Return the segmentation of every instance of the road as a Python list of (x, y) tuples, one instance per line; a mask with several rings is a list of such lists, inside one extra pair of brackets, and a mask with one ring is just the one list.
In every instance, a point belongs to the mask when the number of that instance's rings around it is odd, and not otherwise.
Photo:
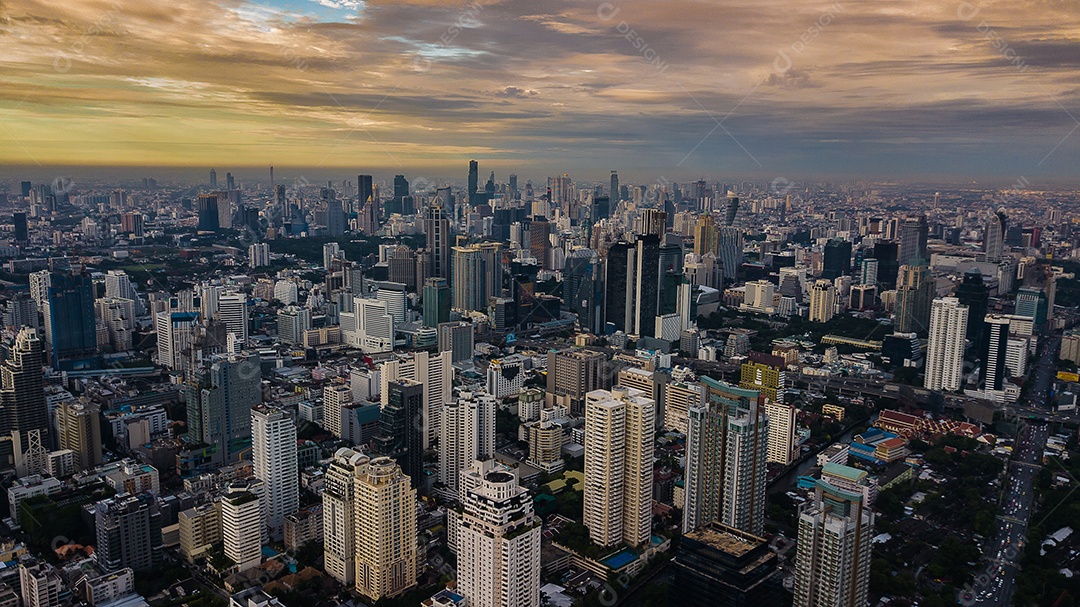
[[(1015, 589), (1015, 578), (1027, 537), (1027, 527), (1032, 511), (1035, 481), (1041, 468), (1042, 456), (1049, 433), (1049, 427), (1043, 420), (1021, 422), (1014, 446), (1014, 451), (1007, 470), (1007, 480), (1004, 485), (997, 531), (984, 550), (984, 568), (977, 574), (974, 587), (961, 591), (960, 604), (983, 606), (1010, 606)], [(1060, 339), (1056, 337), (1047, 340), (1030, 378), (1033, 383), (1023, 408), (1039, 411), (1047, 411), (1049, 394), (1055, 374), (1055, 361)]]

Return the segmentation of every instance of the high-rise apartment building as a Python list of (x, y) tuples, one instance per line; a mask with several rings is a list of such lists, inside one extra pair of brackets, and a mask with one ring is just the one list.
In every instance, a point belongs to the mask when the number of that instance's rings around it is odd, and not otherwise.
[(1010, 329), (1010, 317), (1003, 315), (984, 315), (983, 321), (984, 325), (985, 346), (982, 351), (981, 381), (985, 390), (990, 391), (1000, 391), (1004, 389), (1008, 374), (1006, 366), (1006, 358)]
[(357, 550), (355, 562), (356, 589), (369, 600), (376, 601), (384, 597), (395, 597), (414, 587), (417, 581), (417, 559), (416, 492), (398, 464), (388, 457), (378, 457), (360, 465), (356, 471), (355, 490), (356, 511), (354, 515)]
[(928, 265), (902, 265), (899, 270), (899, 274), (897, 282), (894, 326), (898, 332), (925, 334), (929, 329), (931, 305), (935, 295), (935, 284)]
[(94, 508), (96, 543), (94, 556), (99, 566), (107, 572), (116, 571), (125, 567), (138, 571), (148, 570), (161, 563), (163, 547), (161, 531), (161, 518), (154, 495), (147, 493), (136, 495), (120, 495), (97, 503)]
[(192, 444), (212, 447), (215, 451), (215, 461), (222, 462), (234, 460), (251, 445), (251, 411), (254, 406), (262, 402), (261, 371), (257, 360), (231, 355), (214, 356), (209, 362), (209, 366), (196, 373), (192, 381), (185, 385), (187, 412), (188, 439)]
[(479, 485), (468, 490), (464, 495), (456, 539), (458, 583), (457, 590), (475, 607), (538, 607), (540, 603), (540, 574), (541, 520), (533, 514), (532, 500), (526, 488), (519, 486), (515, 474), (496, 470), (487, 473)]
[(484, 460), (494, 456), (495, 442), (495, 417), (497, 405), (495, 397), (484, 393), (463, 392), (442, 407), (441, 431), (439, 442), (439, 481), (446, 486), (456, 495), (458, 491), (458, 479), (460, 471), (466, 468), (476, 459)]
[(955, 297), (934, 299), (932, 304), (926, 361), (924, 387), (931, 390), (955, 391), (960, 389), (963, 381), (963, 359), (966, 335), (968, 308)]
[(285, 517), (299, 509), (299, 476), (297, 452), (296, 427), (290, 415), (283, 410), (267, 407), (259, 407), (251, 410), (252, 440), (252, 458), (254, 475), (265, 484), (264, 508), (265, 512), (265, 523), (273, 540), (281, 540), (284, 536), (284, 525)]
[[(814, 499), (799, 508), (794, 605), (798, 607), (847, 607), (866, 605), (868, 594), (874, 520), (874, 513), (865, 502), (865, 494), (844, 489), (819, 479), (814, 488)], [(861, 471), (843, 466), (836, 467), (849, 469), (851, 478), (858, 477)]]
[(437, 439), (440, 425), (439, 418), (443, 405), (451, 400), (454, 371), (451, 351), (443, 351), (435, 355), (422, 351), (416, 351), (409, 356), (392, 358), (380, 366), (380, 385), (381, 403), (384, 407), (389, 401), (389, 383), (403, 379), (411, 380), (423, 384), (422, 433), (422, 449), (429, 449)]
[(700, 379), (705, 392), (703, 404), (689, 410), (686, 456), (684, 519), (683, 530), (687, 533), (713, 521), (757, 536), (762, 532), (764, 523), (766, 478), (769, 435), (769, 419), (764, 409), (764, 398), (758, 391), (735, 387), (706, 376)]
[(59, 404), (56, 410), (58, 437), (58, 444), (61, 449), (68, 449), (73, 452), (76, 468), (80, 471), (102, 465), (102, 448), (100, 424), (100, 407), (88, 400), (67, 400)]
[(441, 323), (437, 326), (438, 352), (451, 352), (451, 362), (456, 363), (471, 360), (474, 355), (474, 331), (472, 323), (463, 321), (459, 322), (447, 322)]
[(647, 545), (651, 534), (653, 436), (655, 429), (655, 402), (639, 390), (617, 387), (610, 390), (593, 390), (586, 395), (585, 412), (585, 440), (584, 523), (594, 544), (611, 547), (622, 542), (632, 546)]
[(820, 279), (815, 282), (810, 291), (809, 321), (814, 322), (818, 322), (822, 323), (827, 322), (835, 316), (836, 310), (837, 297), (836, 288), (831, 280)]
[(221, 295), (218, 299), (218, 319), (225, 323), (228, 333), (234, 334), (236, 342), (242, 345), (246, 343), (248, 336), (248, 322), (247, 295), (240, 293)]
[(351, 386), (346, 383), (325, 385), (323, 391), (323, 402), (324, 410), (323, 417), (326, 430), (338, 437), (343, 437), (342, 411), (345, 407), (353, 402), (353, 396)]
[(358, 468), (369, 461), (369, 458), (351, 449), (343, 448), (337, 451), (327, 469), (325, 476), (325, 488), (322, 494), (324, 541), (324, 570), (342, 585), (350, 586), (355, 583), (355, 561), (357, 553), (355, 479)]
[(230, 484), (220, 502), (222, 543), (224, 555), (234, 562), (237, 571), (242, 572), (258, 567), (262, 561), (262, 539), (266, 524), (265, 511), (262, 503), (265, 498), (265, 488), (261, 482), (248, 483), (240, 481)]

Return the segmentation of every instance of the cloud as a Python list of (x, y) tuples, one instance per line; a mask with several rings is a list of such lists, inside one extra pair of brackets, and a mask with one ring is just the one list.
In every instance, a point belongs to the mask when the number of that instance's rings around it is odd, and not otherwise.
[(510, 86), (494, 93), (494, 96), (500, 98), (527, 98), (539, 95), (538, 91), (530, 89), (522, 89), (514, 86)]

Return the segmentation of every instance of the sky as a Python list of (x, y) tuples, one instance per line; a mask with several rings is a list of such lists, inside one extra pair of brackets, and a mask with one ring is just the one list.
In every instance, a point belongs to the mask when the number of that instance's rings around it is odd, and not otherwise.
[(598, 2), (591, 0), (183, 0), (0, 0), (0, 164), (36, 167), (90, 165), (228, 168), (272, 165), (459, 177), (472, 157), (481, 160), (481, 171), (561, 174), (603, 180), (611, 168), (624, 175), (677, 180), (704, 176), (906, 178), (1076, 184), (1080, 144), (1080, 0), (989, 1), (919, 0), (629, 0)]

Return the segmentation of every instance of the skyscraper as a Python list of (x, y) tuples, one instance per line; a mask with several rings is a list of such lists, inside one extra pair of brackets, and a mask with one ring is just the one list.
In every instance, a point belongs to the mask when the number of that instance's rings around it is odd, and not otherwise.
[(427, 248), (431, 256), (431, 268), (430, 277), (450, 279), (450, 222), (447, 218), (443, 207), (436, 205), (430, 205), (425, 209), (424, 226)]
[(478, 162), (475, 160), (470, 160), (469, 165), (467, 189), (469, 204), (474, 205), (476, 204), (476, 195), (478, 191), (479, 182), (478, 181)]
[(764, 399), (757, 391), (740, 388), (704, 376), (700, 379), (705, 392), (704, 402), (688, 411), (687, 454), (683, 532), (688, 533), (712, 521), (752, 534), (761, 534), (764, 522), (766, 478), (769, 430), (769, 419), (764, 410)]
[(609, 192), (610, 200), (616, 203), (621, 200), (620, 196), (619, 179), (617, 171), (611, 170)]
[(896, 308), (894, 325), (899, 332), (925, 334), (929, 327), (931, 304), (935, 294), (935, 284), (928, 265), (910, 265), (906, 264), (900, 267), (899, 277), (896, 287)]
[(324, 570), (342, 584), (351, 587), (355, 582), (355, 562), (357, 551), (357, 536), (355, 479), (358, 468), (368, 462), (369, 458), (351, 449), (343, 448), (337, 450), (327, 469), (325, 476), (325, 488), (322, 494), (324, 542)]
[[(443, 405), (451, 401), (453, 379), (452, 354), (448, 351), (441, 352), (436, 355), (425, 351), (417, 351), (406, 357), (391, 358), (380, 366), (380, 384), (382, 398), (381, 403), (384, 407), (390, 403), (390, 395), (391, 383), (400, 380), (410, 380), (422, 384), (422, 405), (420, 423), (422, 449), (428, 449), (436, 441), (440, 426), (439, 416)], [(403, 465), (407, 472), (411, 470), (410, 466)]]
[(924, 387), (931, 390), (957, 391), (963, 382), (963, 357), (965, 345), (967, 321), (969, 309), (954, 297), (934, 299), (932, 305), (926, 362)]
[(647, 545), (651, 532), (653, 436), (655, 431), (656, 403), (639, 390), (618, 387), (611, 390), (593, 390), (586, 395), (585, 413), (586, 441), (585, 450), (584, 513), (583, 522), (588, 529), (591, 541), (600, 546), (612, 546), (622, 542), (632, 546)]
[(604, 302), (603, 309), (605, 322), (613, 326), (614, 330), (627, 332), (631, 330), (632, 323), (628, 323), (628, 313), (632, 308), (629, 303), (632, 294), (629, 290), (631, 283), (629, 273), (633, 266), (634, 250), (631, 244), (624, 242), (616, 242), (609, 247), (605, 255), (604, 274)]
[(248, 336), (248, 321), (247, 296), (242, 293), (231, 293), (218, 297), (218, 319), (226, 324), (228, 332), (234, 335), (238, 343), (242, 345), (246, 343)]
[(394, 461), (387, 457), (378, 457), (358, 466), (355, 483), (355, 515), (357, 546), (355, 565), (356, 588), (365, 598), (376, 601), (384, 597), (397, 596), (414, 587), (417, 581), (416, 490), (410, 486), (410, 479)]
[(540, 583), (541, 521), (533, 512), (532, 500), (527, 489), (519, 485), (516, 476), (509, 472), (496, 470), (486, 473), (479, 485), (465, 492), (456, 540), (458, 559), (458, 591), (475, 607), (540, 607)]
[(711, 214), (703, 214), (698, 219), (694, 231), (694, 245), (693, 252), (700, 256), (706, 253), (711, 253), (716, 254), (719, 247), (719, 232)]
[(837, 297), (836, 288), (831, 280), (821, 279), (816, 281), (811, 288), (810, 295), (809, 320), (812, 322), (826, 323), (835, 316), (836, 310)]
[(852, 243), (848, 240), (836, 239), (832, 239), (825, 245), (824, 252), (822, 278), (830, 280), (850, 274), (851, 264)]
[(713, 522), (682, 536), (673, 558), (674, 578), (670, 587), (669, 604), (682, 606), (705, 605), (712, 607), (778, 607), (783, 604), (784, 592), (781, 586), (777, 555), (771, 550), (768, 540)]
[(984, 320), (988, 309), (989, 299), (989, 289), (986, 285), (979, 269), (973, 267), (966, 271), (960, 284), (956, 290), (956, 298), (969, 308), (969, 313), (967, 331), (967, 336), (980, 352), (983, 348)]
[(53, 272), (50, 276), (43, 313), (45, 328), (45, 342), (52, 366), (56, 369), (67, 369), (92, 368), (96, 367), (97, 329), (94, 307), (95, 291), (92, 278), (88, 273)]
[(80, 471), (102, 465), (102, 449), (100, 423), (100, 407), (86, 399), (63, 401), (56, 409), (58, 437), (58, 444), (61, 449), (68, 449), (74, 452), (76, 468)]
[(379, 435), (376, 439), (376, 446), (379, 454), (395, 459), (416, 488), (423, 486), (423, 454), (425, 450), (423, 424), (424, 384), (404, 378), (384, 382), (383, 394), (384, 402), (381, 413), (379, 428)]
[(733, 225), (737, 215), (739, 207), (739, 198), (733, 191), (727, 191), (727, 203), (725, 209), (725, 221), (724, 225), (729, 227)]
[(660, 237), (655, 234), (648, 234), (638, 238), (635, 244), (634, 255), (634, 264), (632, 276), (634, 280), (632, 293), (633, 311), (631, 317), (633, 327), (628, 327), (627, 332), (638, 336), (652, 335), (655, 324), (655, 318), (660, 312)]
[(721, 263), (722, 278), (724, 282), (732, 282), (736, 280), (739, 269), (743, 263), (744, 245), (742, 230), (728, 226), (724, 226), (719, 229), (719, 252), (717, 257)]
[[(984, 315), (983, 320), (985, 340), (985, 345), (980, 349), (982, 362), (980, 376), (984, 389), (988, 391), (1000, 391), (1004, 389), (1004, 383), (1008, 376), (1006, 365), (1007, 352), (1010, 329), (1010, 319), (1006, 316), (993, 314), (995, 315)], [(969, 316), (971, 312), (969, 308)]]
[(474, 354), (474, 331), (471, 322), (452, 322), (440, 323), (437, 328), (438, 334), (438, 352), (451, 352), (451, 362), (456, 363), (472, 359)]
[(219, 198), (217, 194), (199, 194), (197, 202), (197, 210), (198, 220), (197, 229), (201, 232), (217, 232), (220, 228)]
[[(794, 602), (795, 607), (858, 606), (866, 604), (868, 595), (874, 519), (874, 513), (864, 501), (864, 493), (838, 487), (824, 480), (817, 480), (814, 489), (814, 500), (799, 507)], [(836, 464), (826, 464), (843, 473), (845, 478), (854, 479), (865, 477), (865, 472)]]
[(161, 518), (154, 495), (146, 493), (136, 495), (120, 495), (97, 503), (94, 508), (94, 527), (96, 535), (95, 559), (100, 567), (109, 573), (127, 567), (137, 571), (149, 570), (160, 563), (164, 546), (161, 533)]
[(257, 361), (233, 355), (212, 357), (209, 366), (195, 373), (193, 379), (185, 387), (187, 413), (188, 441), (194, 445), (205, 445), (215, 449), (215, 460), (219, 463), (235, 459), (251, 445), (251, 409), (262, 401), (261, 374)]
[(441, 415), (442, 428), (439, 443), (439, 482), (445, 485), (456, 495), (458, 491), (459, 473), (475, 460), (483, 460), (494, 456), (496, 399), (488, 394), (464, 392), (443, 407)]
[(925, 265), (929, 263), (927, 244), (929, 230), (926, 215), (905, 218), (899, 227), (899, 234), (900, 242), (898, 256), (898, 263), (902, 265)]
[[(45, 398), (42, 368), (42, 345), (34, 329), (22, 328), (17, 334), (5, 360), (0, 365), (0, 405), (2, 409), (2, 429), (4, 434), (18, 432), (18, 439), (13, 444), (13, 453), (4, 453), (0, 466), (5, 469), (16, 467), (19, 476), (43, 472), (45, 449), (48, 445), (49, 414)], [(35, 436), (31, 442), (31, 433)]]
[(240, 572), (252, 569), (261, 564), (261, 549), (266, 520), (263, 502), (265, 498), (265, 488), (260, 481), (248, 482), (237, 481), (229, 485), (220, 503), (221, 513), (221, 533), (224, 554), (235, 563), (236, 570)]
[(1005, 247), (1005, 237), (1008, 227), (1007, 217), (1004, 208), (1000, 208), (996, 213), (991, 213), (985, 227), (983, 241), (983, 249), (986, 253), (987, 259), (993, 261), (1000, 259), (1004, 255)]
[(296, 427), (290, 415), (283, 410), (267, 407), (259, 407), (251, 410), (252, 438), (252, 460), (255, 477), (263, 482), (266, 490), (263, 502), (266, 523), (271, 539), (283, 540), (285, 517), (299, 509), (299, 475), (297, 453)]

